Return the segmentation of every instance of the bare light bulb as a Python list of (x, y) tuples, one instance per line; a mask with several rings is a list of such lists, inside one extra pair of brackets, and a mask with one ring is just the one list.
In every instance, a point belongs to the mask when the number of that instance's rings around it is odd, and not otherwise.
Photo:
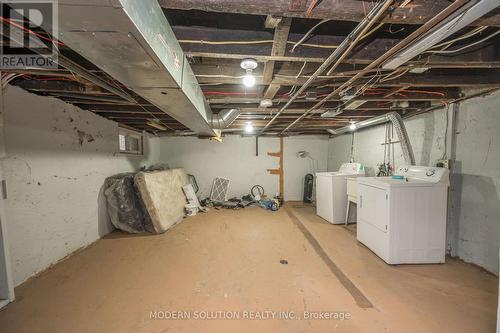
[(251, 123), (252, 122), (248, 122), (245, 127), (245, 132), (248, 133), (252, 133), (254, 129)]
[(256, 81), (255, 76), (250, 72), (243, 77), (243, 84), (247, 87), (253, 87), (255, 85)]
[(352, 122), (349, 126), (349, 129), (353, 131), (356, 129), (356, 124)]

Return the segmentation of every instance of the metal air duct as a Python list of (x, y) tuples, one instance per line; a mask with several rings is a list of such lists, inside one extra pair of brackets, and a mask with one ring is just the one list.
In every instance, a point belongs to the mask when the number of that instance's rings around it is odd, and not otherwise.
[[(388, 122), (392, 123), (396, 132), (398, 136), (403, 154), (404, 159), (406, 164), (411, 165), (415, 165), (415, 159), (411, 144), (402, 117), (396, 112), (391, 112), (386, 114), (356, 123), (356, 129), (364, 128), (373, 126), (381, 124)], [(333, 135), (338, 135), (354, 131), (349, 126), (345, 126), (337, 130), (327, 129), (328, 132)]]
[(225, 109), (220, 111), (220, 112), (216, 114), (212, 114), (211, 122), (212, 128), (221, 130), (226, 128), (230, 126), (236, 119), (239, 115), (241, 110), (237, 109)]
[(161, 8), (156, 0), (58, 0), (59, 18), (59, 39), (67, 45), (125, 86), (183, 124), (191, 130), (202, 136), (216, 136), (218, 132), (211, 127), (212, 113), (194, 74)]

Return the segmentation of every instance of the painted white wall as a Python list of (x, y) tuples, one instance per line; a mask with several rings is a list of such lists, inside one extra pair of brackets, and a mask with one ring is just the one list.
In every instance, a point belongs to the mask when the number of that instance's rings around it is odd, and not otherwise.
[(497, 274), (499, 269), (498, 258), (500, 239), (500, 117), (499, 109), (500, 103), (500, 92), (489, 96), (477, 98), (465, 101), (460, 105), (457, 119), (455, 176), (453, 180), (453, 209), (452, 213), (454, 228), (452, 247), (455, 249), (454, 253), (466, 261), (475, 263)]
[[(498, 275), (498, 249), (500, 241), (500, 130), (500, 114), (497, 109), (500, 104), (500, 92), (489, 96), (471, 99), (459, 104), (457, 122), (455, 175), (450, 192), (452, 205), (449, 215), (448, 240), (452, 255), (458, 256), (466, 261), (477, 264)], [(444, 108), (405, 120), (406, 126), (418, 165), (435, 165), (436, 161), (442, 157), (445, 149), (446, 115)], [(385, 137), (385, 125), (379, 126), (356, 131), (354, 143), (354, 161), (365, 163), (369, 174), (374, 175), (377, 164), (383, 162), (384, 148), (381, 144)], [(341, 163), (349, 160), (352, 134), (346, 134), (329, 140), (328, 170), (337, 170)], [(396, 144), (396, 168), (404, 163), (399, 144)]]
[(274, 194), (278, 187), (278, 176), (269, 175), (265, 170), (277, 167), (277, 158), (267, 156), (266, 151), (279, 151), (279, 142), (274, 139), (263, 138), (259, 140), (259, 155), (256, 156), (255, 138), (247, 137), (229, 136), (224, 138), (222, 142), (200, 139), (192, 137), (166, 137), (160, 138), (160, 159), (164, 162), (168, 163), (171, 168), (183, 167), (187, 173), (194, 175), (200, 188), (198, 195), (203, 198), (209, 195), (214, 177), (220, 177), (230, 179), (228, 198), (249, 193), (251, 186), (258, 184), (264, 187), (266, 193)]
[(107, 213), (102, 187), (105, 178), (113, 174), (135, 170), (144, 164), (158, 163), (159, 151), (159, 139), (145, 138), (145, 155), (141, 157), (118, 154), (118, 128), (116, 123), (56, 99), (34, 95), (10, 85), (4, 94), (4, 124), (6, 156), (1, 158), (1, 164), (8, 189), (8, 197), (5, 202), (8, 236), (15, 286), (74, 251), (93, 242), (112, 230)]
[[(434, 165), (437, 160), (442, 158), (445, 148), (446, 116), (446, 112), (440, 112), (438, 111), (424, 114), (405, 120), (405, 125), (409, 135), (414, 153), (417, 165)], [(373, 176), (377, 173), (377, 165), (384, 163), (384, 145), (386, 129), (386, 125), (378, 126), (364, 129), (354, 132), (354, 160), (365, 164), (367, 174)], [(328, 167), (329, 171), (336, 171), (342, 163), (349, 162), (350, 156), (352, 138), (352, 134), (346, 134), (330, 139), (329, 150)], [(394, 144), (395, 152), (395, 166), (396, 168), (404, 164), (404, 159), (399, 144)], [(396, 133), (394, 133), (393, 141), (398, 141)]]
[[(8, 303), (5, 302), (10, 302), (15, 299), (14, 288), (11, 265), (10, 247), (8, 241), (7, 233), (6, 216), (3, 195), (3, 189), (0, 191), (2, 195), (0, 198), (0, 309)], [(4, 123), (3, 102), (3, 88), (0, 84), (0, 158), (5, 157)], [(3, 174), (2, 166), (0, 163), (0, 180), (4, 179)]]
[[(160, 139), (161, 159), (172, 167), (183, 167), (189, 173), (195, 175), (200, 188), (199, 195), (203, 198), (209, 195), (214, 177), (221, 177), (231, 179), (228, 197), (241, 196), (249, 193), (252, 186), (256, 184), (263, 186), (267, 194), (274, 196), (278, 190), (278, 176), (267, 174), (267, 169), (278, 168), (278, 158), (269, 156), (267, 152), (279, 152), (279, 138), (259, 138), (259, 155), (256, 156), (255, 137), (225, 136), (222, 142), (213, 141), (187, 137), (165, 137)], [(326, 170), (327, 162), (328, 140), (324, 137), (300, 137), (284, 138), (285, 200), (302, 200), (304, 176), (308, 173), (312, 173), (312, 165), (310, 160), (297, 158), (296, 153), (302, 150), (308, 151), (318, 162), (321, 170)]]
[[(309, 173), (314, 174), (316, 172), (327, 171), (328, 153), (328, 137), (304, 136), (285, 137), (284, 153), (285, 183), (285, 196), (286, 200), (302, 200), (303, 196), (304, 180), (305, 175)], [(310, 153), (311, 158), (300, 158), (296, 156), (298, 151), (306, 151)], [(314, 197), (315, 191), (312, 192)]]

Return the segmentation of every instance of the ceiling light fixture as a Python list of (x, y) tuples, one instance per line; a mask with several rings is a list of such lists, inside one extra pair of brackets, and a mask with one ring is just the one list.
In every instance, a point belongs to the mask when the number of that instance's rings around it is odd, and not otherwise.
[(243, 84), (247, 87), (252, 87), (256, 84), (256, 79), (254, 75), (253, 76), (253, 71), (258, 65), (256, 60), (251, 58), (247, 59), (241, 60), (240, 67), (246, 71), (246, 73), (243, 77), (243, 81), (242, 79)]
[(244, 86), (249, 87), (253, 87), (255, 84), (256, 80), (254, 76), (253, 75), (249, 69), (250, 73), (247, 70), (247, 74), (243, 77), (242, 83), (243, 81)]
[(259, 106), (265, 108), (270, 107), (274, 104), (273, 103), (271, 99), (262, 99), (260, 102)]
[(253, 127), (251, 122), (247, 122), (246, 126), (245, 127), (245, 132), (248, 133), (253, 133), (254, 129), (254, 127)]
[(351, 122), (349, 126), (349, 129), (353, 131), (356, 130), (356, 124), (353, 122)]

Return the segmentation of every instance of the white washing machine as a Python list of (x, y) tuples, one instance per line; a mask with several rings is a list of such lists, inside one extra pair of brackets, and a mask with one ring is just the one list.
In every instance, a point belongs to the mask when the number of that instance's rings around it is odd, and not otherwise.
[(394, 175), (402, 178), (397, 180), (392, 177), (364, 177), (358, 179), (358, 200), (357, 239), (368, 247), (388, 264), (435, 263), (443, 263), (445, 259), (447, 202), (447, 194), (449, 183), (449, 171), (445, 168), (417, 166), (405, 166), (399, 168)]
[(365, 176), (365, 170), (363, 164), (359, 163), (343, 163), (337, 172), (326, 172), (316, 173), (316, 214), (333, 224), (344, 224), (346, 211), (347, 199), (346, 179), (349, 177), (361, 176)]

